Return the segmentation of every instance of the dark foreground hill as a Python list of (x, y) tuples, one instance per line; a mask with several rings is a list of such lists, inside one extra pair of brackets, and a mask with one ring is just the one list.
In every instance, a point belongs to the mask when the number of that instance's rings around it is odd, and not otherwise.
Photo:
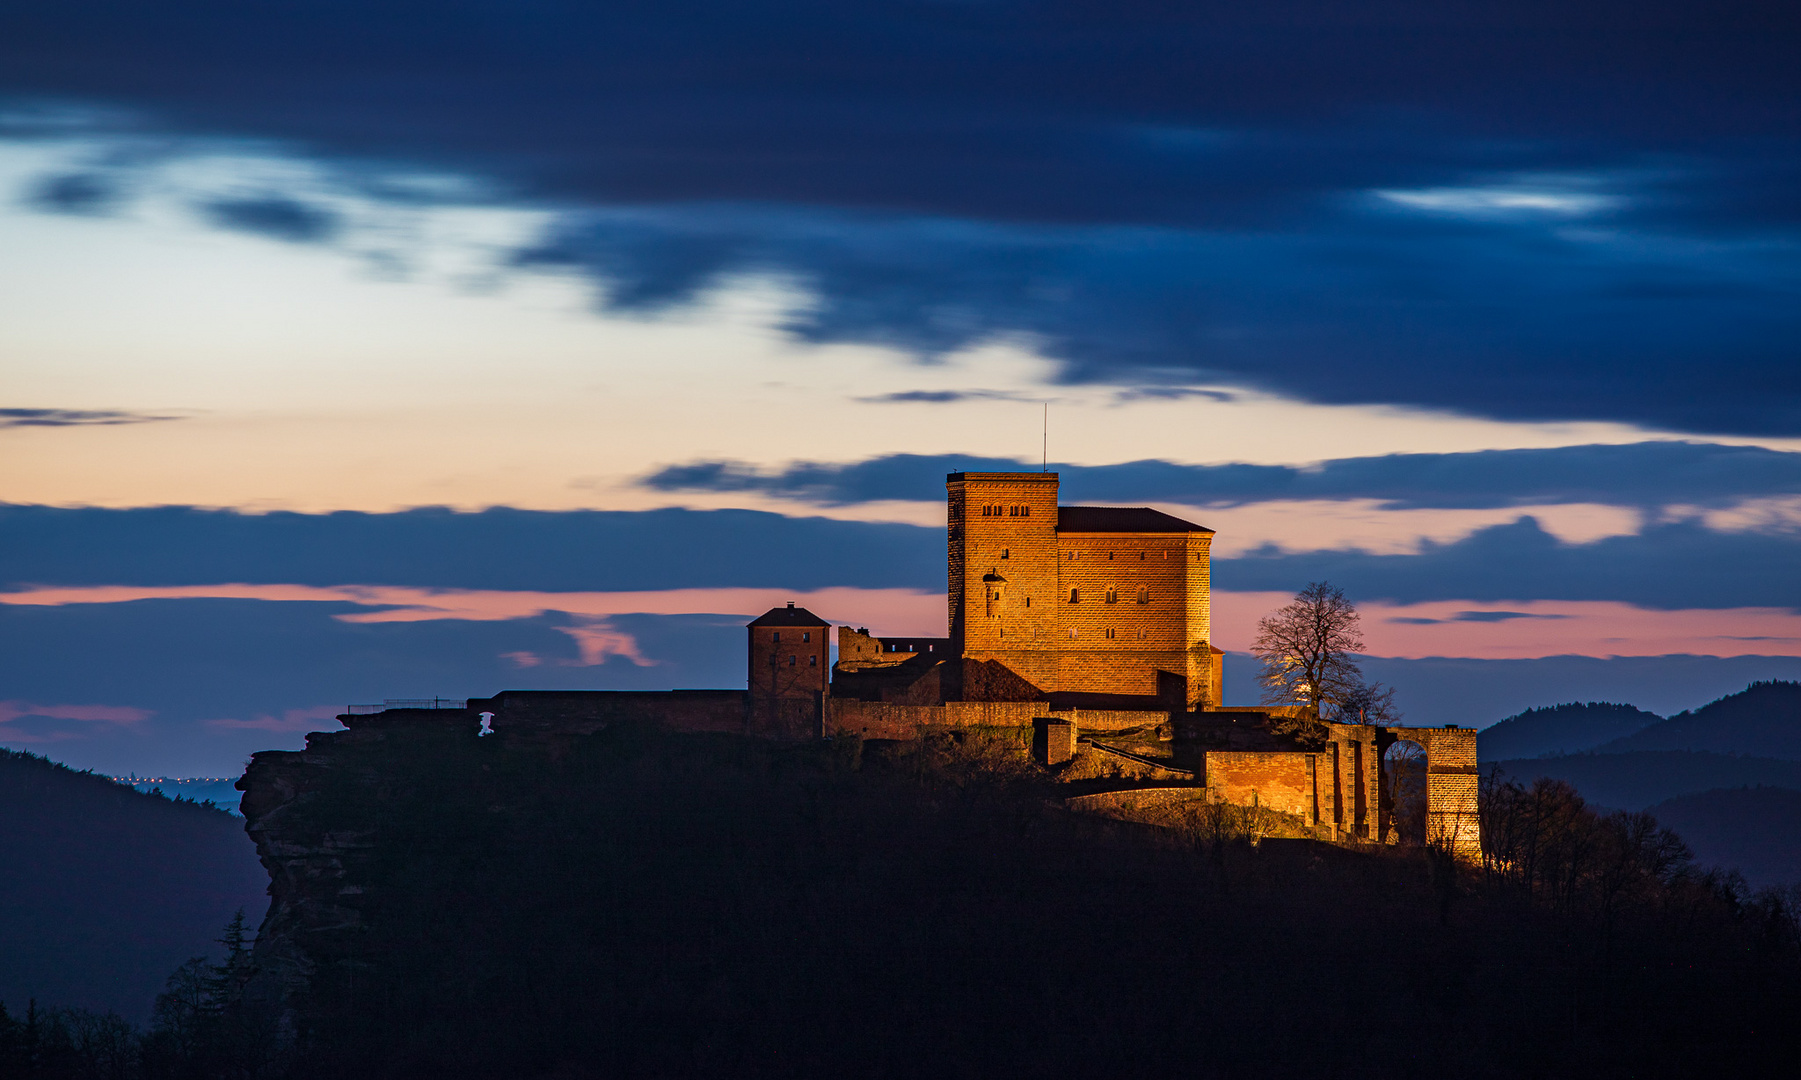
[(1649, 810), (1659, 821), (1679, 832), (1703, 861), (1740, 870), (1753, 885), (1801, 884), (1801, 803), (1801, 790), (1771, 787), (1742, 787), (1689, 794), (1651, 806)]
[(267, 879), (237, 817), (215, 808), (149, 794), (24, 753), (0, 750), (0, 1001), (21, 1012), (30, 998), (57, 1005), (116, 1011), (130, 1019), (144, 1020), (169, 974), (188, 957), (215, 950), (212, 941), (237, 909), (244, 908), (254, 923), (266, 906)]
[(1754, 682), (1745, 690), (1683, 713), (1597, 747), (1597, 752), (1618, 753), (1646, 750), (1691, 750), (1801, 760), (1801, 683), (1782, 681)]
[(1685, 874), (1672, 841), (1589, 812), (1566, 787), (1515, 792), (1508, 835), (1536, 855), (1505, 874), (1456, 869), (1418, 849), (1355, 850), (1307, 841), (1261, 841), (1237, 818), (1155, 829), (1069, 811), (1046, 771), (1028, 762), (1019, 732), (966, 730), (909, 742), (782, 746), (727, 736), (678, 736), (628, 728), (546, 741), (423, 721), (380, 723), (310, 739), (306, 752), (259, 754), (246, 779), (245, 814), (275, 877), (275, 901), (258, 943), (244, 1013), (285, 1012), (284, 1076), (331, 1078), (1110, 1076), (1670, 1076), (1767, 1070), (1793, 1063), (1789, 1020), (1801, 999), (1794, 920), (1718, 878)]

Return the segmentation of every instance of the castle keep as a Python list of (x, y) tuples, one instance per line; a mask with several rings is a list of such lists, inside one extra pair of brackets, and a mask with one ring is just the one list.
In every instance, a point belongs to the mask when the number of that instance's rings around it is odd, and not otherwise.
[[(1438, 730), (1329, 723), (1322, 745), (1300, 746), (1277, 738), (1268, 729), (1269, 710), (1223, 707), (1220, 652), (1210, 641), (1210, 529), (1146, 507), (1059, 506), (1057, 473), (962, 473), (947, 476), (947, 635), (940, 638), (880, 637), (863, 628), (837, 626), (837, 661), (830, 661), (831, 623), (790, 602), (748, 624), (746, 689), (651, 692), (512, 691), (467, 702), (465, 711), (500, 732), (553, 737), (588, 734), (622, 721), (653, 722), (676, 730), (727, 732), (793, 740), (852, 735), (868, 739), (913, 739), (925, 731), (983, 726), (1033, 728), (1036, 754), (1048, 765), (1067, 760), (1081, 743), (1149, 766), (1176, 783), (1138, 793), (1161, 803), (1183, 798), (1207, 798), (1283, 811), (1326, 838), (1393, 839), (1398, 834), (1447, 843), (1466, 855), (1477, 850), (1475, 730), (1450, 726)], [(1421, 795), (1407, 822), (1397, 816), (1390, 750), (1405, 747), (1424, 765)], [(1163, 732), (1172, 754), (1158, 762), (1110, 745), (1111, 733)], [(374, 720), (354, 709), (341, 719), (353, 728)], [(1109, 807), (1135, 793), (1112, 792)]]
[(953, 653), (977, 662), (1000, 664), (1044, 693), (1100, 699), (1139, 699), (1142, 703), (1192, 711), (1220, 702), (1218, 670), (1209, 641), (1209, 550), (1213, 531), (1149, 508), (1059, 507), (1057, 473), (954, 473), (948, 477), (949, 642)]

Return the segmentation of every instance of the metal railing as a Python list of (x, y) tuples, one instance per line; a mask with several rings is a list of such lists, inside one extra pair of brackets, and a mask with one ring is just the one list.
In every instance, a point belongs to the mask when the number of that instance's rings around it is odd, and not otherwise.
[(347, 713), (353, 715), (378, 713), (392, 709), (428, 709), (461, 710), (467, 708), (467, 699), (417, 698), (415, 699), (385, 699), (381, 704), (351, 704), (347, 706)]

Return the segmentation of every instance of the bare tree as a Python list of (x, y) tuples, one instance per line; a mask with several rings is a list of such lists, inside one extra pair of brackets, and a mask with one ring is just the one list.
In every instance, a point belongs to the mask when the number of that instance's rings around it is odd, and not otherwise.
[(1345, 692), (1343, 697), (1323, 703), (1324, 717), (1336, 723), (1359, 724), (1394, 725), (1403, 717), (1394, 703), (1394, 689), (1380, 682), (1360, 683)]
[(1320, 739), (1322, 710), (1346, 701), (1364, 686), (1360, 669), (1351, 658), (1365, 647), (1359, 631), (1359, 615), (1342, 590), (1325, 582), (1314, 582), (1298, 594), (1293, 602), (1262, 619), (1251, 650), (1263, 664), (1260, 676), (1265, 704), (1298, 706), (1299, 716), (1278, 718), (1272, 726), (1305, 742)]

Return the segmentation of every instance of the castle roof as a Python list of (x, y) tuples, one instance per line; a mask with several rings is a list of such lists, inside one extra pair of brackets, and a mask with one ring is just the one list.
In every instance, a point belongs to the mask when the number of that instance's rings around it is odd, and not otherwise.
[(1147, 507), (1058, 506), (1057, 532), (1096, 533), (1213, 533), (1211, 529)]
[(765, 626), (784, 626), (825, 627), (830, 625), (805, 608), (797, 607), (791, 602), (785, 607), (773, 608), (747, 625), (752, 627)]

